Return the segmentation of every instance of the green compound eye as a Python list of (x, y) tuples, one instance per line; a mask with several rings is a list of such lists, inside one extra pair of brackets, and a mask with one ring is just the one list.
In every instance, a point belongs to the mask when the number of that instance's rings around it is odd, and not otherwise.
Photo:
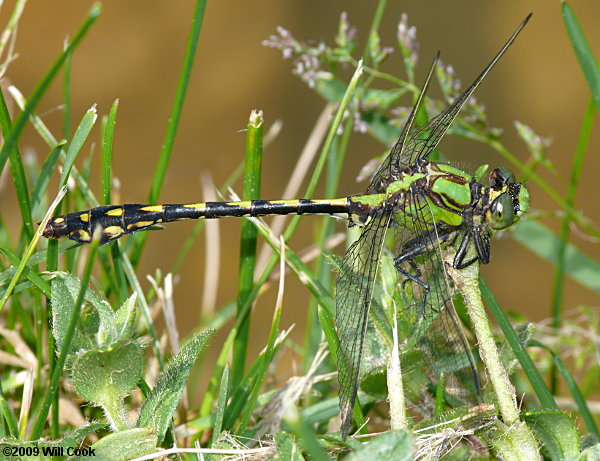
[(502, 167), (494, 169), (490, 175), (489, 183), (492, 188), (498, 190), (507, 185), (516, 183), (516, 178), (514, 174), (510, 169)]
[(514, 221), (514, 208), (513, 201), (509, 193), (503, 193), (495, 199), (491, 206), (491, 214), (490, 225), (493, 229), (500, 230), (510, 226)]

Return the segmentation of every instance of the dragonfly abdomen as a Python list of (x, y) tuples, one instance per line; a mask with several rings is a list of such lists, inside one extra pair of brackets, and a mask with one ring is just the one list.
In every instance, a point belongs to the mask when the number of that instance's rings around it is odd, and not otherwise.
[(262, 200), (239, 202), (204, 202), (188, 204), (175, 204), (155, 205), (133, 204), (103, 206), (80, 212), (71, 213), (50, 219), (42, 235), (48, 238), (59, 239), (65, 237), (80, 243), (90, 243), (95, 229), (100, 227), (102, 244), (108, 243), (122, 236), (142, 230), (157, 224), (187, 219), (233, 217), (296, 214), (348, 214), (348, 199), (319, 200), (302, 199), (298, 200), (278, 200), (274, 201)]

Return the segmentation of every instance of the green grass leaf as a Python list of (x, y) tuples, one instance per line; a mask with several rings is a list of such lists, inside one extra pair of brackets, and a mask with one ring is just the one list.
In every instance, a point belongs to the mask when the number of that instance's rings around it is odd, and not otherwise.
[(66, 157), (64, 162), (60, 180), (60, 186), (66, 185), (72, 167), (91, 130), (93, 127), (97, 118), (96, 108), (94, 104), (86, 113), (82, 118), (70, 143), (69, 144)]
[(16, 144), (30, 116), (61, 68), (66, 58), (80, 43), (99, 16), (101, 11), (101, 7), (99, 3), (94, 3), (82, 25), (74, 35), (72, 40), (51, 66), (40, 82), (38, 83), (25, 107), (16, 119), (9, 134), (4, 133), (4, 143), (0, 151), (0, 170), (2, 170), (9, 154)]
[(583, 31), (575, 14), (567, 2), (562, 2), (561, 8), (563, 19), (566, 28), (574, 50), (583, 72), (597, 107), (600, 111), (600, 70)]
[[(243, 376), (247, 353), (252, 310), (244, 311), (244, 305), (253, 288), (256, 257), (257, 239), (257, 228), (250, 222), (245, 220), (241, 223), (240, 240), (240, 253), (237, 302), (237, 315), (243, 315), (243, 320), (239, 327), (234, 343), (231, 369), (232, 383), (239, 383)], [(262, 141), (264, 121), (262, 111), (252, 110), (247, 127), (242, 200), (247, 201), (260, 199), (260, 189), (262, 165), (263, 145)]]
[(517, 334), (504, 312), (500, 307), (497, 302), (491, 291), (480, 275), (479, 280), (482, 296), (497, 322), (527, 377), (531, 383), (538, 398), (543, 406), (550, 409), (558, 409), (558, 406), (531, 358), (520, 342)]

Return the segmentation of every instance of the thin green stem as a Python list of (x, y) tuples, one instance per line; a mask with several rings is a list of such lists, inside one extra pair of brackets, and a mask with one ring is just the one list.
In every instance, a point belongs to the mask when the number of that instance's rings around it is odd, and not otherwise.
[[(30, 240), (33, 234), (33, 228), (30, 199), (25, 172), (18, 148), (15, 142), (13, 149), (9, 153), (10, 168), (14, 183), (20, 210), (23, 227), (24, 238)], [(4, 96), (3, 91), (0, 91), (0, 127), (5, 138), (11, 132), (12, 128), (12, 124)]]
[[(566, 201), (566, 207), (572, 209), (574, 206), (577, 188), (581, 174), (593, 123), (595, 113), (597, 109), (593, 97), (590, 97), (585, 114), (572, 165), (571, 174)], [(569, 228), (571, 221), (571, 216), (566, 212), (562, 222), (559, 244), (557, 251), (557, 263), (554, 278), (552, 294), (552, 328), (559, 329), (561, 322), (561, 308), (563, 292), (565, 267), (565, 258), (567, 245), (569, 238)], [(551, 390), (553, 394), (556, 393), (557, 384), (556, 381), (556, 367), (553, 367), (551, 374)]]
[[(251, 395), (247, 401), (238, 432), (243, 432), (249, 422), (265, 378), (270, 364), (271, 364), (274, 356), (274, 349), (279, 330), (283, 300), (284, 285), (285, 259), (284, 260), (285, 250), (280, 253), (280, 278), (279, 291), (274, 312), (268, 339), (266, 349), (261, 362), (259, 370), (253, 383)], [(282, 238), (280, 237), (281, 248), (285, 248)], [(258, 230), (253, 226), (255, 231)], [(247, 222), (252, 225), (248, 220)]]
[[(256, 200), (260, 198), (260, 187), (262, 163), (263, 116), (261, 111), (252, 111), (247, 127), (246, 148), (242, 200)], [(237, 314), (239, 315), (249, 294), (253, 289), (256, 257), (257, 237), (257, 231), (250, 221), (245, 220), (241, 223), (240, 244), (240, 256), (237, 305)], [(232, 382), (237, 383), (241, 382), (244, 372), (248, 343), (251, 316), (248, 312), (239, 328), (234, 344), (231, 372)]]
[[(171, 112), (167, 123), (167, 127), (153, 179), (148, 199), (150, 204), (156, 203), (160, 194), (172, 152), (179, 123), (182, 111), (193, 66), (203, 21), (207, 0), (197, 0), (191, 24), (187, 43), (183, 62)], [(134, 267), (137, 266), (145, 242), (148, 234), (144, 232), (137, 241), (131, 254), (131, 262)]]
[[(448, 264), (448, 273), (462, 295), (476, 336), (481, 358), (485, 366), (488, 378), (492, 386), (502, 420), (507, 425), (512, 427), (510, 436), (519, 441), (522, 456), (536, 460), (538, 452), (537, 444), (531, 432), (526, 425), (520, 422), (515, 389), (510, 382), (507, 371), (502, 365), (492, 332), (488, 322), (479, 287), (479, 265), (477, 260), (465, 268), (458, 270)], [(452, 254), (450, 260), (454, 259)]]
[(70, 121), (71, 111), (71, 81), (72, 55), (70, 51), (66, 56), (63, 68), (63, 135), (65, 139), (69, 139), (71, 131)]
[(9, 154), (14, 148), (30, 116), (60, 69), (63, 65), (68, 55), (75, 49), (97, 19), (101, 12), (101, 7), (99, 3), (95, 3), (90, 10), (82, 25), (74, 35), (73, 39), (55, 61), (34, 90), (25, 107), (16, 119), (11, 130), (5, 137), (4, 143), (0, 151), (0, 171), (2, 170)]
[(366, 42), (364, 51), (363, 52), (363, 59), (367, 64), (370, 60), (370, 49), (371, 37), (378, 32), (378, 31), (388, 0), (379, 0), (375, 11), (369, 32), (368, 38)]

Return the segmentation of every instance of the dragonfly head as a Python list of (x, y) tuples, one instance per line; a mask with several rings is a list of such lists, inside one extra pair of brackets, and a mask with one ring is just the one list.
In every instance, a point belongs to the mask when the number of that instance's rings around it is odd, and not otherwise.
[(516, 182), (516, 178), (512, 171), (506, 168), (497, 168), (492, 171), (489, 179), (491, 195), (491, 204), (488, 211), (488, 221), (493, 229), (498, 230), (504, 229), (515, 223), (529, 208), (529, 193), (527, 189), (523, 184)]

